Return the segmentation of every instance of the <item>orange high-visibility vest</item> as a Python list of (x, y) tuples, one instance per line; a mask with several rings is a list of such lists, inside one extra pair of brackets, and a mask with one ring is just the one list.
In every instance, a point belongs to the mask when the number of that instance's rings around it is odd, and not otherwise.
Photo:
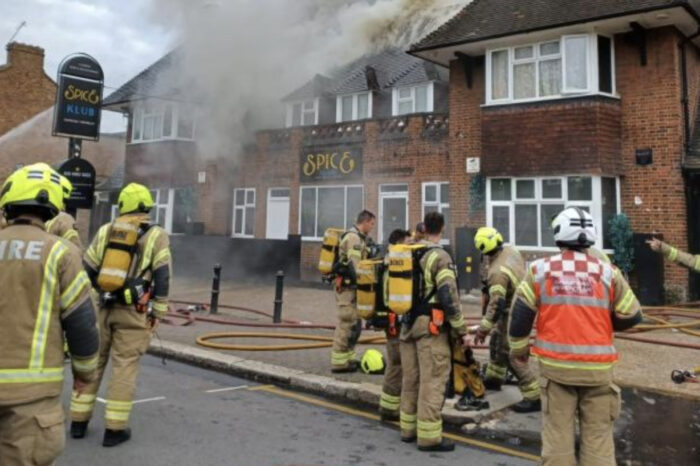
[(613, 330), (611, 312), (614, 301), (612, 281), (614, 276), (613, 267), (583, 253), (571, 251), (566, 251), (559, 255), (535, 262), (532, 266), (532, 272), (535, 279), (534, 290), (540, 304), (536, 324), (537, 335), (532, 352), (540, 358), (565, 368), (603, 368), (617, 361), (618, 355), (613, 343)]

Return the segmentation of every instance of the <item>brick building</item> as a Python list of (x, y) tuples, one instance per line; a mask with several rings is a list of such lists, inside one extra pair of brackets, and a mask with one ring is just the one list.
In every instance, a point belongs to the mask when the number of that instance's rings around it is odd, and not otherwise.
[[(449, 216), (449, 241), (455, 243), (456, 227), (492, 224), (531, 258), (556, 251), (549, 226), (551, 216), (567, 205), (577, 205), (593, 213), (601, 236), (598, 246), (611, 252), (609, 220), (620, 212), (628, 215), (635, 234), (660, 234), (677, 246), (700, 253), (700, 215), (696, 214), (700, 197), (700, 71), (699, 0), (548, 0), (528, 3), (517, 0), (475, 0), (449, 21), (410, 49), (411, 58), (395, 50), (364, 58), (331, 75), (318, 75), (283, 100), (286, 128), (257, 132), (254, 145), (206, 166), (195, 157), (184, 158), (170, 178), (148, 171), (169, 156), (181, 159), (173, 130), (153, 130), (146, 121), (174, 121), (175, 110), (138, 110), (135, 88), (157, 81), (158, 63), (106, 100), (123, 111), (132, 111), (131, 145), (127, 147), (127, 175), (171, 190), (163, 209), (179, 210), (172, 197), (181, 186), (197, 185), (205, 232), (231, 235), (239, 245), (263, 240), (274, 242), (291, 235), (301, 235), (301, 275), (315, 279), (314, 267), (324, 227), (349, 226), (356, 211), (363, 206), (379, 214), (377, 237), (382, 242), (392, 228), (413, 226), (427, 210), (441, 210)], [(656, 274), (669, 299), (681, 300), (700, 291), (684, 269), (667, 264)], [(137, 147), (147, 130), (159, 143)], [(637, 273), (647, 268), (641, 245)]]

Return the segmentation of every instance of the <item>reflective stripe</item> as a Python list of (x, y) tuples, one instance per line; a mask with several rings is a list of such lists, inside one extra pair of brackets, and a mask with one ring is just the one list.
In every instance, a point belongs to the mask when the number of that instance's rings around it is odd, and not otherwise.
[(520, 388), (524, 398), (527, 399), (532, 400), (536, 399), (540, 397), (540, 389), (538, 381), (535, 380), (530, 383)]
[(536, 338), (534, 345), (536, 347), (547, 350), (563, 353), (586, 355), (608, 355), (617, 354), (616, 348), (612, 345), (575, 345), (555, 343), (544, 341)]
[(75, 230), (71, 229), (67, 231), (66, 231), (62, 237), (65, 239), (70, 241), (73, 238), (78, 238), (79, 236), (77, 232)]
[[(432, 291), (435, 286), (432, 275), (432, 268), (435, 262), (438, 258), (437, 251), (430, 251), (423, 271), (424, 273), (425, 288), (424, 292), (425, 296), (429, 295)], [(430, 300), (430, 302), (437, 302), (437, 296), (433, 296)]]
[(694, 270), (696, 271), (700, 271), (700, 256), (696, 256), (696, 260), (694, 266)]
[(86, 257), (91, 261), (93, 266), (98, 267), (101, 265), (103, 255), (106, 244), (107, 236), (107, 230), (109, 229), (109, 225), (106, 225), (99, 230), (96, 240), (92, 244), (86, 253)]
[(124, 422), (128, 421), (130, 415), (130, 411), (126, 412), (116, 411), (107, 409), (105, 412), (105, 419), (109, 421), (124, 421)]
[(131, 402), (108, 400), (106, 401), (105, 419), (115, 421), (128, 421), (130, 413), (133, 403)]
[(501, 285), (494, 285), (489, 288), (489, 295), (493, 295), (504, 296), (504, 298), (507, 294), (506, 288)]
[(347, 252), (347, 257), (350, 258), (356, 258), (361, 259), (362, 257), (362, 251), (358, 251), (358, 250), (353, 249)]
[(672, 261), (676, 261), (677, 260), (679, 251), (675, 247), (671, 247), (671, 248), (668, 254), (668, 259)]
[(153, 310), (160, 312), (167, 312), (168, 310), (168, 305), (169, 304), (155, 301), (152, 304)]
[(436, 278), (436, 283), (439, 287), (443, 282), (443, 281), (449, 279), (456, 280), (456, 275), (453, 270), (448, 269), (444, 269), (437, 273)]
[(57, 242), (51, 249), (44, 268), (42, 288), (41, 287), (39, 305), (32, 343), (32, 347), (29, 365), (29, 369), (42, 369), (50, 321), (56, 291), (58, 262), (68, 249), (62, 243)]
[(484, 377), (487, 379), (495, 380), (504, 380), (507, 373), (507, 367), (498, 365), (492, 362), (489, 362), (486, 368), (485, 375)]
[(153, 261), (153, 262), (152, 266), (155, 268), (166, 263), (171, 256), (170, 250), (167, 248), (165, 248), (157, 254), (156, 255)]
[(400, 427), (402, 431), (407, 431), (412, 432), (416, 430), (417, 418), (417, 414), (408, 414), (402, 411), (400, 413)]
[(106, 405), (107, 409), (118, 411), (127, 411), (131, 409), (133, 402), (129, 401), (106, 400)]
[(75, 301), (85, 289), (91, 285), (90, 281), (85, 271), (80, 271), (73, 281), (62, 295), (60, 304), (63, 311), (71, 308)]
[(570, 369), (593, 370), (608, 370), (612, 369), (614, 363), (597, 363), (591, 362), (569, 361), (562, 361), (553, 359), (538, 355), (533, 356), (538, 359), (540, 363), (549, 366), (559, 368)]
[(71, 397), (70, 406), (70, 411), (77, 413), (87, 413), (92, 412), (96, 399), (96, 395), (84, 394), (80, 394), (73, 392)]
[(364, 311), (372, 311), (374, 310), (374, 306), (372, 305), (361, 305), (359, 304), (355, 307), (359, 310)]
[(153, 248), (158, 237), (159, 230), (151, 230), (150, 236), (148, 237), (141, 262), (140, 267), (139, 275), (141, 275), (148, 267), (152, 265)]
[(103, 268), (99, 271), (101, 275), (105, 275), (112, 276), (124, 279), (126, 279), (127, 275), (126, 271), (125, 271), (118, 269), (107, 268)]
[(622, 314), (625, 315), (629, 313), (632, 306), (634, 304), (635, 296), (632, 290), (628, 289), (624, 297), (616, 308), (617, 311)]
[(395, 251), (393, 251), (389, 253), (389, 259), (411, 259), (412, 257), (412, 253), (403, 251), (404, 252)]
[(342, 366), (346, 365), (349, 361), (354, 360), (356, 357), (355, 351), (343, 352), (337, 352), (333, 351), (331, 354), (331, 364), (334, 366)]
[(390, 411), (398, 411), (400, 404), (400, 397), (396, 396), (390, 395), (384, 392), (382, 392), (380, 399), (380, 407), (386, 409)]
[(434, 422), (418, 420), (417, 423), (417, 430), (418, 436), (422, 439), (439, 439), (442, 435), (442, 421), (436, 421)]
[(462, 327), (465, 325), (463, 317), (461, 313), (461, 311), (457, 317), (453, 317), (449, 319), (450, 326), (454, 329), (457, 329)]
[(481, 327), (485, 329), (490, 330), (494, 327), (494, 325), (491, 321), (484, 317), (481, 321), (480, 324)]
[(610, 305), (609, 300), (605, 298), (601, 299), (572, 296), (549, 296), (545, 293), (540, 296), (541, 305), (559, 305), (580, 306), (602, 308), (608, 309)]
[(71, 362), (72, 366), (76, 371), (81, 372), (91, 372), (97, 368), (99, 356), (94, 357), (89, 359), (84, 359), (82, 360), (74, 358), (76, 357), (71, 358)]
[(396, 302), (411, 302), (412, 300), (412, 296), (408, 295), (394, 295), (390, 294), (389, 297), (389, 301)]
[(529, 339), (528, 337), (522, 338), (515, 338), (509, 337), (509, 339), (508, 339), (511, 352), (515, 350), (519, 350), (527, 347), (529, 343)]
[(504, 273), (508, 276), (510, 280), (513, 285), (513, 288), (517, 288), (520, 284), (520, 281), (510, 269), (504, 266), (500, 266), (500, 271)]
[(534, 291), (529, 283), (524, 280), (518, 288), (520, 294), (531, 307), (535, 307), (536, 303), (536, 300)]
[(326, 268), (330, 268), (334, 265), (333, 264), (332, 262), (324, 261), (319, 261), (319, 266), (322, 267)]
[(63, 382), (63, 367), (58, 368), (28, 369), (4, 369), (0, 370), (0, 384), (25, 383), (50, 382)]

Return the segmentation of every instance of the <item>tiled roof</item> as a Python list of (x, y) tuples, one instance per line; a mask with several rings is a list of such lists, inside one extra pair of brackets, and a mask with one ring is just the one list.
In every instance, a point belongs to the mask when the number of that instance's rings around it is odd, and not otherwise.
[(314, 78), (298, 89), (283, 98), (282, 101), (286, 102), (293, 101), (299, 101), (312, 99), (320, 96), (328, 92), (333, 83), (332, 79), (319, 74), (317, 74)]
[(700, 0), (475, 0), (435, 31), (411, 47), (412, 52), (463, 43), (476, 42), (491, 38), (500, 37), (544, 29), (653, 10), (681, 6), (687, 8), (695, 14), (700, 11)]
[(167, 79), (163, 79), (163, 75), (171, 70), (173, 63), (179, 58), (179, 52), (177, 49), (167, 54), (138, 74), (104, 99), (103, 106), (109, 106), (141, 99), (147, 97), (157, 97), (174, 96), (179, 92), (170, 84), (174, 81)]

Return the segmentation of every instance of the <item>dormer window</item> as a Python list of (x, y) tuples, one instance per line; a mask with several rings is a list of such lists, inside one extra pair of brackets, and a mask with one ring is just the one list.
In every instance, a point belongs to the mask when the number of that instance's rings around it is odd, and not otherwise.
[(286, 127), (308, 126), (318, 125), (319, 105), (319, 98), (314, 99), (287, 103)]
[(195, 121), (193, 107), (183, 104), (156, 102), (147, 102), (134, 107), (133, 111), (131, 141), (132, 143), (151, 142), (163, 140), (194, 140)]
[(369, 92), (339, 96), (337, 97), (336, 114), (336, 121), (339, 123), (343, 122), (367, 119), (372, 117), (372, 94)]
[(395, 116), (404, 115), (415, 113), (424, 113), (433, 112), (433, 82), (415, 86), (398, 87), (393, 90), (393, 110), (392, 114)]

